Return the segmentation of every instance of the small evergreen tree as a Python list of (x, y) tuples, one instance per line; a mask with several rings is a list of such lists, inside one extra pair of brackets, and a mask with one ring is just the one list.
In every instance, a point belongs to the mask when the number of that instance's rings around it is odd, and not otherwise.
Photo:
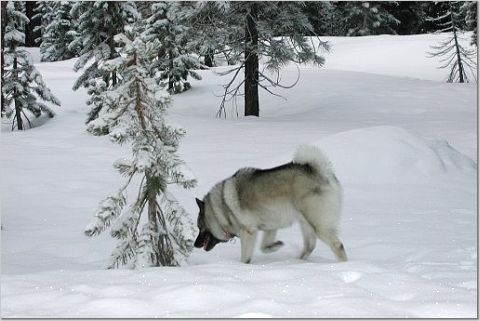
[(40, 74), (35, 68), (30, 54), (26, 51), (19, 48), (25, 41), (24, 26), (29, 20), (17, 7), (18, 2), (9, 1), (6, 7), (6, 20), (4, 40), (5, 49), (4, 56), (5, 62), (4, 71), (2, 75), (2, 93), (4, 98), (5, 108), (5, 113), (7, 117), (13, 116), (12, 129), (16, 126), (19, 131), (25, 129), (24, 118), (31, 124), (25, 110), (27, 110), (37, 117), (44, 113), (50, 117), (54, 117), (54, 112), (45, 104), (39, 101), (40, 99), (56, 105), (60, 105), (59, 101), (50, 91), (46, 86)]
[(451, 69), (447, 78), (447, 82), (461, 82), (459, 83), (469, 82), (467, 70), (472, 70), (472, 74), (475, 78), (476, 63), (474, 59), (477, 51), (464, 48), (460, 43), (461, 35), (460, 25), (464, 24), (464, 18), (461, 14), (460, 10), (461, 2), (455, 1), (457, 2), (445, 2), (437, 4), (442, 8), (442, 15), (430, 19), (433, 21), (441, 28), (438, 32), (447, 32), (451, 35), (438, 45), (432, 46), (433, 52), (429, 53), (429, 57), (441, 57), (441, 61), (443, 64), (438, 68), (447, 68)]
[(390, 34), (396, 34), (392, 26), (400, 23), (401, 22), (397, 19), (386, 10), (382, 2), (362, 2), (350, 1), (345, 3), (343, 19), (347, 29), (347, 36), (361, 36), (381, 34), (385, 33)]
[(67, 1), (58, 1), (53, 4), (53, 10), (54, 12), (50, 22), (46, 27), (42, 36), (42, 41), (40, 46), (41, 60), (44, 61), (59, 61), (69, 59), (75, 57), (78, 49), (73, 46), (68, 47), (72, 41), (76, 38), (76, 33), (74, 29), (71, 17), (70, 18), (71, 3)]
[[(76, 37), (70, 44), (68, 49), (75, 52), (75, 48), (80, 48), (79, 54), (80, 58), (76, 62), (73, 69), (77, 71), (84, 69), (82, 74), (74, 84), (73, 89), (76, 90), (81, 87), (87, 88), (90, 94), (98, 94), (99, 87), (93, 89), (89, 88), (92, 84), (96, 84), (100, 80), (105, 83), (105, 89), (114, 88), (121, 80), (118, 76), (115, 69), (109, 70), (102, 69), (101, 66), (106, 61), (120, 56), (115, 47), (114, 36), (122, 32), (125, 26), (135, 21), (139, 16), (134, 2), (130, 1), (123, 2), (107, 1), (81, 1), (73, 3), (70, 15), (77, 20), (77, 30)], [(87, 123), (98, 117), (99, 108), (94, 106), (87, 117)], [(86, 104), (90, 104), (97, 98), (91, 97)]]
[(185, 25), (181, 15), (182, 9), (188, 5), (177, 2), (169, 2), (165, 1), (153, 3), (151, 8), (152, 14), (146, 21), (144, 36), (147, 41), (159, 39), (161, 44), (157, 58), (154, 63), (154, 68), (160, 72), (157, 78), (159, 84), (167, 83), (168, 88), (168, 92), (173, 94), (182, 92), (191, 88), (188, 78), (201, 79), (200, 75), (192, 69), (199, 69), (200, 65), (197, 59), (191, 55), (193, 48), (188, 41), (187, 35), (191, 29)]
[[(115, 162), (114, 167), (123, 175), (127, 177), (127, 182), (115, 195), (108, 197), (101, 202), (93, 222), (86, 227), (85, 234), (91, 236), (99, 234), (111, 225), (110, 234), (120, 242), (112, 254), (108, 267), (113, 268), (130, 263), (133, 266), (175, 266), (181, 264), (193, 247), (194, 230), (193, 225), (188, 215), (168, 190), (168, 184), (176, 184), (186, 188), (192, 188), (197, 182), (185, 172), (184, 164), (176, 154), (180, 140), (185, 134), (184, 130), (169, 122), (166, 117), (166, 111), (170, 103), (169, 94), (159, 88), (150, 70), (152, 60), (156, 58), (161, 44), (158, 39), (148, 40), (143, 39), (136, 30), (130, 30), (115, 38), (124, 46), (120, 56), (105, 63), (102, 67), (107, 73), (117, 69), (124, 81), (115, 89), (104, 91), (100, 95), (103, 106), (98, 118), (90, 122), (87, 130), (94, 135), (103, 135), (108, 132), (112, 141), (119, 144), (131, 143), (133, 158), (129, 160), (123, 159)], [(140, 185), (137, 197), (129, 208), (124, 209), (127, 203), (125, 190), (135, 177), (139, 179)]]

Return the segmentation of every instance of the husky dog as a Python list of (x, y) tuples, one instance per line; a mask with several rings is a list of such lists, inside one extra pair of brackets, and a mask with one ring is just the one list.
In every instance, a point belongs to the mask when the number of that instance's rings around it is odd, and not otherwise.
[(315, 248), (317, 236), (329, 246), (339, 261), (347, 261), (347, 256), (342, 243), (337, 236), (337, 226), (339, 221), (342, 201), (342, 189), (327, 158), (318, 148), (305, 144), (297, 149), (292, 162), (269, 169), (242, 168), (232, 176), (216, 184), (202, 200), (195, 199), (200, 210), (197, 222), (199, 233), (194, 245), (207, 251), (211, 250), (218, 242), (225, 242), (237, 236), (241, 238), (241, 262), (250, 263), (258, 230), (263, 231), (261, 250), (266, 253), (277, 251), (284, 243), (275, 239), (277, 230), (292, 225), (295, 221), (299, 221), (304, 241), (304, 246), (300, 258), (305, 260)]

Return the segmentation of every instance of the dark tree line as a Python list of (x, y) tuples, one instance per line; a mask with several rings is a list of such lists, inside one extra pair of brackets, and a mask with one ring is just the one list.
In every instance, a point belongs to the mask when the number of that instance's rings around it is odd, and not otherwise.
[[(354, 1), (306, 1), (305, 11), (313, 27), (316, 34), (322, 36), (346, 36), (388, 34), (408, 35), (434, 32), (439, 30), (439, 26), (429, 19), (437, 17), (442, 13), (442, 4), (431, 1), (372, 1), (368, 2)], [(463, 12), (464, 18), (463, 24), (458, 26), (464, 30), (475, 30), (466, 23), (466, 16), (474, 14), (476, 17), (476, 1), (465, 2), (470, 4), (470, 13)], [(364, 24), (365, 34), (350, 32), (348, 31), (354, 28), (361, 26)]]
[[(371, 28), (371, 34), (378, 34), (382, 33), (404, 35), (427, 33), (438, 30), (438, 26), (427, 18), (432, 17), (437, 17), (441, 10), (435, 1), (375, 1), (371, 2), (351, 1), (305, 1), (305, 6), (302, 10), (312, 25), (315, 33), (321, 36), (347, 36), (352, 24), (358, 22), (349, 18), (350, 13), (363, 6), (367, 3), (378, 10), (378, 15), (383, 17), (387, 16), (386, 21), (381, 27)], [(41, 30), (38, 28), (41, 24), (41, 19), (32, 19), (36, 13), (35, 9), (40, 1), (25, 1), (26, 16), (31, 20), (26, 26), (26, 46), (31, 47), (41, 45), (34, 40), (41, 37)], [(140, 11), (148, 12), (148, 2), (137, 1), (137, 5)], [(476, 14), (476, 1), (470, 1), (473, 5), (471, 9)], [(468, 30), (473, 30), (470, 26), (466, 26), (466, 21), (462, 27)], [(400, 23), (395, 23), (396, 19)]]

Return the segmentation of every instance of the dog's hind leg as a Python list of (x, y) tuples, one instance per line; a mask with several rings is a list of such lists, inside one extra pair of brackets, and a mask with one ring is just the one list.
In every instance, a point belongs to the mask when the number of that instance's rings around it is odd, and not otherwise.
[(262, 252), (267, 253), (271, 253), (276, 251), (283, 246), (283, 242), (279, 240), (275, 241), (275, 238), (277, 230), (266, 230), (268, 231), (264, 231), (262, 240), (261, 244), (261, 248)]
[(336, 234), (336, 231), (332, 229), (327, 229), (329, 230), (317, 230), (317, 236), (329, 246), (335, 255), (338, 261), (347, 261), (347, 257), (343, 244), (338, 238)]
[(256, 239), (257, 231), (249, 231), (245, 229), (241, 229), (240, 233), (241, 245), (241, 261), (244, 263), (250, 263), (254, 248)]
[(302, 259), (307, 259), (315, 248), (317, 239), (315, 233), (314, 229), (312, 227), (305, 219), (301, 219), (300, 222), (300, 226), (302, 231), (304, 243), (304, 246), (301, 254), (299, 258)]
[(347, 256), (344, 247), (341, 241), (338, 239), (336, 231), (336, 222), (339, 215), (340, 207), (340, 202), (338, 198), (335, 198), (329, 195), (322, 196), (319, 194), (312, 193), (303, 199), (301, 204), (299, 205), (299, 209), (303, 214), (305, 219), (313, 230), (317, 237), (327, 244), (331, 249), (339, 261), (347, 261)]

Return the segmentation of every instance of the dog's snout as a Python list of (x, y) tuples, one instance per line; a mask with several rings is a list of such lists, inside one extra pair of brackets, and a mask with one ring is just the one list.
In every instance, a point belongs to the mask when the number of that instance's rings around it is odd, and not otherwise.
[(194, 243), (194, 245), (196, 248), (200, 248), (203, 247), (205, 240), (205, 232), (200, 232), (196, 239)]

